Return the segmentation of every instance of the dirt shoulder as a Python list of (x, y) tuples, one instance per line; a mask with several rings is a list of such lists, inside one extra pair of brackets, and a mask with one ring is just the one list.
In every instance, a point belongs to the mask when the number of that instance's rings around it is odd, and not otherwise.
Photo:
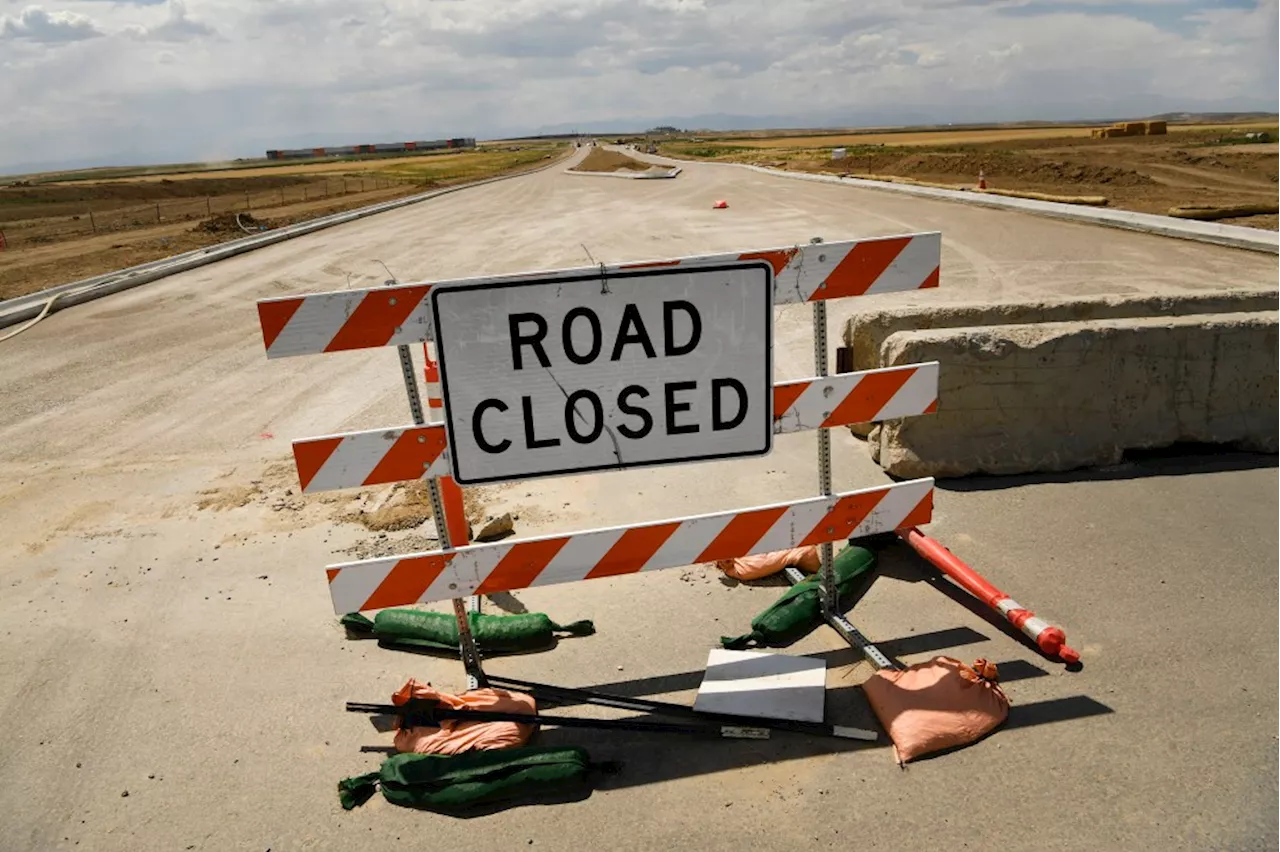
[[(749, 163), (783, 169), (853, 176), (893, 176), (963, 188), (976, 187), (981, 174), (990, 188), (1077, 197), (1103, 196), (1112, 208), (1167, 215), (1171, 208), (1275, 203), (1277, 195), (1277, 161), (1274, 143), (1240, 144), (1247, 127), (1179, 130), (1163, 136), (1099, 139), (1066, 134), (1054, 138), (1040, 135), (981, 142), (962, 141), (973, 135), (957, 134), (955, 144), (946, 144), (946, 133), (936, 133), (932, 144), (846, 144), (843, 159), (832, 159), (832, 148), (768, 146), (720, 141), (671, 140), (662, 146), (662, 153), (673, 157)], [(1224, 220), (1232, 223), (1275, 230), (1275, 214)], [(1266, 131), (1275, 139), (1275, 126)]]
[(485, 150), (444, 157), (397, 158), (359, 163), (322, 163), (284, 173), (271, 170), (209, 176), (142, 177), (134, 180), (24, 182), (0, 188), (0, 233), (4, 238), (0, 258), (0, 299), (13, 298), (53, 286), (236, 239), (247, 234), (236, 222), (236, 213), (253, 219), (250, 229), (270, 229), (452, 185), (539, 167), (566, 149), (538, 146), (521, 149)]

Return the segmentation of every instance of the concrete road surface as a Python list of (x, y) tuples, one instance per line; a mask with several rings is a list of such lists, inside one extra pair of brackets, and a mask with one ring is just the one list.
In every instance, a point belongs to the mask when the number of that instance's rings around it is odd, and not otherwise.
[[(299, 498), (287, 447), (297, 437), (409, 422), (394, 351), (378, 350), (267, 362), (257, 327), (254, 299), (381, 282), (386, 264), (401, 279), (429, 279), (646, 258), (935, 229), (944, 231), (943, 289), (875, 298), (880, 302), (979, 302), (1030, 294), (1176, 292), (1275, 283), (1274, 257), (949, 204), (693, 165), (676, 181), (620, 181), (542, 172), (295, 240), (58, 314), (0, 348), (0, 849), (259, 850), (380, 848), (749, 849), (1275, 849), (1277, 841), (1277, 480), (1273, 458), (1231, 455), (1145, 461), (1080, 475), (942, 483), (932, 532), (1022, 601), (1064, 627), (1085, 658), (1082, 672), (1067, 673), (933, 587), (905, 553), (886, 554), (886, 576), (852, 614), (857, 625), (909, 663), (941, 653), (1000, 662), (1013, 708), (1007, 727), (976, 746), (898, 770), (885, 743), (844, 747), (787, 734), (762, 742), (546, 731), (545, 742), (587, 744), (594, 758), (624, 760), (625, 769), (584, 801), (517, 809), (467, 821), (395, 808), (378, 799), (349, 814), (338, 808), (335, 782), (378, 765), (360, 746), (389, 744), (341, 702), (383, 700), (409, 676), (461, 690), (459, 664), (345, 640), (332, 614), (321, 568), (331, 562), (428, 546), (421, 531), (371, 532), (355, 521), (387, 488)], [(545, 653), (489, 661), (494, 673), (689, 701), (718, 636), (740, 632), (779, 590), (726, 585), (703, 566), (518, 593), (523, 604), (563, 621), (592, 617), (600, 632)], [(815, 492), (813, 435), (783, 436), (768, 459), (523, 483), (478, 492), (491, 511), (513, 510), (521, 534), (648, 520), (798, 497)], [(823, 655), (829, 664), (827, 716), (838, 724), (873, 724), (858, 685), (870, 671), (824, 627), (789, 651)], [(809, 311), (800, 306), (778, 312), (777, 378), (811, 373)], [(884, 482), (854, 439), (834, 436), (837, 486)], [(832, 328), (870, 299), (835, 305)]]

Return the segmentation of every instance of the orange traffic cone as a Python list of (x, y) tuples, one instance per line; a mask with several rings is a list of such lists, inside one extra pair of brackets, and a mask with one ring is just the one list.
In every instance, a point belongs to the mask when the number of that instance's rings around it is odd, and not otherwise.
[(713, 204), (713, 209), (726, 209), (728, 206), (727, 201), (723, 200), (716, 200)]
[(984, 170), (980, 170), (978, 178), (978, 183), (977, 188), (980, 190), (987, 189), (987, 184), (985, 178)]

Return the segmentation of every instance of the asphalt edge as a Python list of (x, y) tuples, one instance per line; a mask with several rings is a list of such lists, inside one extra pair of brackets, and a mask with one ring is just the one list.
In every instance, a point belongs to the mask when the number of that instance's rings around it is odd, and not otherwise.
[(624, 172), (576, 171), (572, 169), (565, 169), (563, 173), (567, 175), (620, 178), (638, 180), (669, 179), (675, 178), (684, 170), (680, 167), (676, 166), (661, 174)]

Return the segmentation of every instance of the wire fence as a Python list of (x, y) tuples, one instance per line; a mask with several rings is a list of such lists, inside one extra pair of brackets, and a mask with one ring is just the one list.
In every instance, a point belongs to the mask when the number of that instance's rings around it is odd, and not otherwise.
[(188, 198), (170, 198), (118, 207), (87, 203), (83, 211), (0, 223), (0, 250), (55, 242), (77, 236), (86, 236), (177, 222), (210, 219), (218, 215), (259, 211), (260, 216), (270, 217), (272, 211), (288, 216), (288, 210), (277, 210), (286, 206), (401, 187), (417, 187), (407, 182), (374, 177), (335, 177), (253, 192), (234, 193)]

